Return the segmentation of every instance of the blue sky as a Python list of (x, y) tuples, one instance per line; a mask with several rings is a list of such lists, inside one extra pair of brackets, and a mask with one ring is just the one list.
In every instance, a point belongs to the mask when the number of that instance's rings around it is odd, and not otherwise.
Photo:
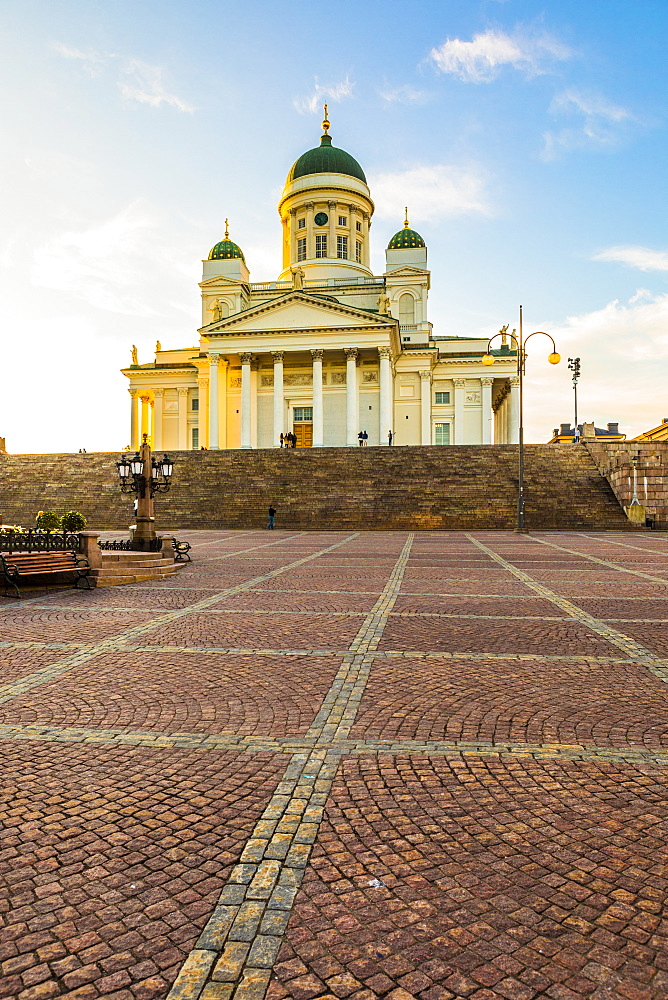
[(551, 369), (539, 337), (533, 340), (527, 371), (527, 440), (546, 441), (553, 427), (573, 416), (566, 356), (581, 356), (580, 416), (602, 424), (615, 419), (630, 436), (668, 417), (665, 374), (668, 355), (668, 238), (666, 234), (666, 58), (668, 6), (664, 0), (548, 0), (456, 0), (352, 3), (201, 2), (4, 0), (0, 60), (3, 136), (0, 151), (0, 312), (4, 363), (11, 384), (0, 400), (0, 431), (10, 451), (115, 450), (127, 444), (129, 399), (119, 368), (128, 363), (130, 346), (137, 343), (141, 362), (150, 360), (156, 339), (166, 347), (197, 343), (201, 260), (222, 236), (226, 217), (257, 282), (274, 278), (280, 270), (280, 229), (276, 206), (288, 169), (299, 154), (319, 142), (322, 102), (329, 102), (333, 141), (356, 157), (365, 169), (377, 207), (372, 232), (374, 269), (382, 271), (384, 246), (403, 221), (403, 205), (428, 244), (432, 282), (430, 314), (436, 334), (492, 335), (524, 306), (525, 330), (545, 329), (554, 335), (565, 363)]

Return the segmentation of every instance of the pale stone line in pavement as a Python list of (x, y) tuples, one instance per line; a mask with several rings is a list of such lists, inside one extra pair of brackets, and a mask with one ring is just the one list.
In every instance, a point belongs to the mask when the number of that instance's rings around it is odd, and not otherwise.
[[(268, 580), (313, 560), (345, 544), (355, 538), (360, 532), (356, 532), (317, 552), (255, 577), (248, 581), (222, 590), (187, 607), (169, 612), (169, 614), (129, 628), (121, 632), (124, 641), (146, 633), (184, 617), (210, 605), (228, 596), (243, 592), (259, 582)], [(33, 688), (49, 682), (86, 662), (118, 647), (119, 636), (103, 640), (88, 648), (74, 653), (39, 670), (0, 687), (0, 705)]]
[(512, 564), (469, 534), (467, 536), (471, 542), (487, 554), (496, 562), (534, 591), (565, 611), (573, 618), (588, 628), (602, 636), (609, 642), (626, 652), (630, 659), (641, 664), (662, 680), (668, 682), (668, 672), (662, 660), (648, 649), (634, 639), (622, 632), (612, 628), (603, 621), (580, 609), (569, 600), (558, 595), (533, 579), (530, 575)]
[(584, 553), (580, 551), (568, 548), (532, 535), (531, 540), (550, 547), (607, 567), (622, 573), (633, 575), (656, 583), (660, 583), (664, 585), (668, 584), (668, 580), (651, 574), (621, 566), (617, 563)]
[(530, 756), (536, 759), (552, 759), (613, 760), (628, 763), (650, 762), (668, 768), (668, 749), (641, 746), (629, 747), (552, 743), (528, 743), (505, 740), (423, 740), (403, 738), (385, 739), (305, 736), (301, 737), (239, 736), (183, 732), (169, 733), (148, 730), (102, 729), (69, 726), (65, 727), (36, 724), (0, 724), (0, 740), (87, 744), (114, 746), (139, 746), (151, 749), (185, 749), (206, 752), (234, 751), (254, 753), (265, 752), (294, 755), (320, 753), (346, 755), (457, 755), (466, 754), (518, 756)]
[[(484, 652), (450, 651), (390, 650), (374, 651), (374, 661), (387, 658), (451, 660), (462, 661), (521, 661), (547, 663), (553, 662), (599, 664), (626, 664), (632, 662), (628, 656), (594, 656), (581, 654), (488, 653)], [(115, 645), (110, 638), (106, 652), (137, 653), (167, 653), (207, 655), (260, 656), (295, 658), (300, 657), (345, 657), (349, 650), (317, 649), (308, 648), (296, 649), (278, 649), (266, 648), (158, 645), (129, 645), (118, 639)], [(0, 642), (0, 649), (64, 649), (75, 650), (88, 648), (91, 644), (81, 642), (61, 643), (27, 641)], [(668, 659), (658, 657), (655, 664), (668, 670)]]
[[(643, 546), (632, 545), (626, 542), (621, 542), (617, 540), (613, 540), (606, 537), (596, 537), (595, 541), (600, 541), (606, 544), (611, 544), (620, 546), (642, 552), (647, 554), (665, 557), (666, 552), (665, 545), (662, 552), (656, 549), (647, 548)], [(660, 544), (663, 540), (655, 535), (650, 539)], [(577, 532), (578, 536), (588, 538), (589, 536), (582, 532)]]
[(167, 1000), (203, 1000), (220, 996), (236, 1000), (263, 1000), (290, 915), (337, 771), (341, 753), (329, 753), (328, 744), (333, 737), (347, 737), (368, 678), (369, 668), (399, 590), (414, 537), (410, 534), (374, 608), (366, 615), (307, 735), (306, 743), (325, 743), (294, 754), (281, 782), (250, 837), (208, 923), (180, 971)]

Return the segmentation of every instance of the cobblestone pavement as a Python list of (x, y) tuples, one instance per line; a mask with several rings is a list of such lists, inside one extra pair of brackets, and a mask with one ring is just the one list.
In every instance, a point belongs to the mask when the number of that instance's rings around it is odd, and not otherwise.
[(0, 824), (0, 998), (94, 1000), (375, 1000), (497, 1000), (666, 1000), (668, 989), (666, 816), (668, 811), (668, 541), (661, 534), (359, 533), (179, 532), (193, 544), (193, 562), (167, 580), (89, 592), (27, 589), (22, 600), (0, 602)]

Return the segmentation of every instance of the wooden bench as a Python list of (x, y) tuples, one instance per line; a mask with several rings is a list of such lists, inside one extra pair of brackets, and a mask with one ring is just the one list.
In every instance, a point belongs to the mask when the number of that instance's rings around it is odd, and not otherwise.
[(79, 580), (85, 580), (87, 589), (92, 589), (88, 577), (91, 569), (88, 559), (76, 551), (59, 551), (0, 553), (0, 571), (3, 575), (5, 584), (4, 597), (15, 596), (7, 593), (10, 587), (16, 591), (16, 597), (21, 598), (18, 584), (23, 578), (33, 576), (48, 576), (58, 574), (76, 574), (74, 587), (78, 588)]

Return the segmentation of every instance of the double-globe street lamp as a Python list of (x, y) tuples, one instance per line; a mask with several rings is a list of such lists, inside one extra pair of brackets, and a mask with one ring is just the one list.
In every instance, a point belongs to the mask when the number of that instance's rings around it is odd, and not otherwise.
[(136, 525), (131, 548), (138, 551), (154, 551), (159, 547), (155, 530), (154, 504), (153, 497), (158, 493), (166, 493), (170, 490), (173, 470), (173, 462), (166, 453), (162, 459), (157, 460), (153, 457), (145, 433), (138, 453), (131, 458), (124, 456), (116, 463), (120, 482), (121, 493), (135, 494), (137, 500)]
[(541, 331), (534, 331), (523, 339), (523, 323), (522, 306), (520, 306), (519, 317), (519, 337), (515, 335), (516, 331), (511, 334), (507, 334), (507, 327), (498, 334), (489, 339), (486, 353), (482, 359), (482, 363), (487, 366), (494, 365), (495, 357), (491, 352), (491, 346), (493, 341), (500, 337), (509, 336), (514, 343), (517, 354), (517, 372), (519, 379), (519, 454), (517, 516), (516, 531), (525, 533), (524, 482), (524, 435), (523, 412), (523, 380), (525, 372), (526, 356), (525, 345), (531, 337), (538, 335), (546, 336), (552, 341), (552, 351), (548, 356), (549, 363), (554, 365), (559, 363), (562, 357), (557, 353), (555, 343), (551, 335)]

